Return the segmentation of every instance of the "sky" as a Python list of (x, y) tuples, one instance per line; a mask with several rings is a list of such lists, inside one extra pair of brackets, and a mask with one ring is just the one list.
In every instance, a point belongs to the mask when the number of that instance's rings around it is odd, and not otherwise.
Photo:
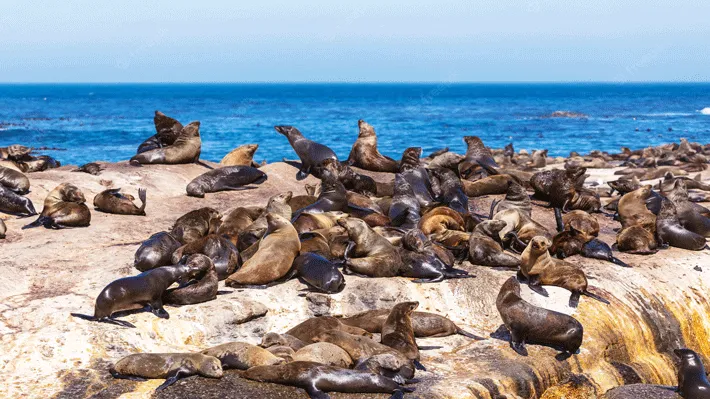
[(668, 0), (511, 0), (483, 1), (421, 0), (295, 1), (283, 0), (115, 1), (29, 1), (3, 0), (0, 4), (0, 82), (435, 82), (642, 81), (710, 81), (710, 1)]

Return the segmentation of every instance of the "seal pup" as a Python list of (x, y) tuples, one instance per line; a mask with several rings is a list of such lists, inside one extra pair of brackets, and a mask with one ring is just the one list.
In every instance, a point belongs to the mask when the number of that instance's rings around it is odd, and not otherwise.
[(49, 193), (44, 202), (44, 208), (37, 220), (23, 227), (23, 229), (27, 229), (42, 226), (49, 228), (58, 229), (76, 227), (86, 227), (90, 225), (91, 215), (89, 208), (85, 204), (85, 197), (78, 187), (68, 183), (62, 183)]
[(474, 168), (477, 165), (485, 169), (489, 175), (493, 175), (498, 174), (497, 168), (500, 168), (493, 158), (492, 154), (479, 137), (475, 136), (465, 136), (463, 139), (467, 146), (467, 150), (465, 158), (460, 165), (460, 174), (462, 178), (466, 179), (471, 176)]
[(511, 336), (510, 347), (522, 356), (527, 356), (526, 343), (534, 343), (545, 344), (559, 347), (570, 354), (576, 353), (581, 345), (583, 338), (583, 326), (573, 317), (557, 312), (535, 306), (522, 299), (520, 292), (520, 285), (515, 277), (510, 277), (503, 285), (497, 297), (496, 306), (505, 326), (509, 331)]
[(172, 255), (182, 244), (170, 233), (164, 231), (153, 234), (148, 240), (144, 241), (135, 253), (134, 262), (134, 267), (143, 272), (157, 267), (171, 265), (172, 263)]
[(291, 126), (275, 126), (275, 130), (286, 137), (301, 161), (301, 167), (296, 176), (297, 180), (302, 180), (312, 173), (313, 169), (319, 166), (324, 160), (329, 159), (338, 160), (336, 154), (327, 146), (305, 138), (299, 130)]
[(666, 245), (684, 249), (698, 251), (707, 247), (706, 238), (687, 229), (682, 226), (677, 215), (677, 211), (675, 206), (668, 198), (663, 198), (660, 211), (656, 219), (656, 231), (657, 237), (661, 246)]
[(507, 191), (511, 180), (516, 180), (516, 178), (507, 174), (498, 174), (496, 175), (488, 176), (475, 181), (461, 180), (462, 186), (467, 196), (472, 197), (476, 197), (488, 195), (496, 195), (505, 194)]
[(370, 171), (396, 173), (399, 167), (397, 161), (389, 157), (383, 155), (378, 151), (377, 144), (377, 136), (373, 127), (363, 120), (359, 120), (358, 123), (359, 132), (358, 137), (353, 145), (346, 164), (364, 169)]
[(400, 164), (400, 168), (399, 172), (411, 186), (415, 196), (419, 202), (421, 207), (426, 208), (431, 207), (434, 203), (435, 190), (432, 186), (432, 183), (426, 170), (421, 163), (421, 159), (422, 147), (409, 147), (404, 152)]
[(231, 369), (246, 370), (253, 367), (275, 365), (284, 363), (284, 359), (276, 356), (267, 350), (257, 346), (241, 342), (229, 342), (203, 350), (199, 353), (203, 355), (214, 357), (220, 360), (223, 369)]
[(254, 367), (244, 372), (242, 376), (248, 379), (261, 382), (268, 382), (299, 387), (305, 390), (311, 399), (327, 399), (331, 397), (325, 392), (366, 393), (385, 393), (392, 394), (391, 399), (403, 399), (403, 392), (413, 392), (412, 388), (405, 388), (390, 378), (364, 371), (347, 369), (312, 362), (296, 361), (282, 365)]
[(392, 226), (399, 227), (406, 230), (417, 227), (421, 218), (420, 213), (420, 204), (415, 196), (412, 188), (403, 175), (399, 173), (395, 175), (394, 194), (388, 212), (388, 216), (391, 222)]
[(279, 215), (273, 214), (267, 214), (268, 229), (265, 236), (259, 241), (257, 251), (241, 268), (226, 279), (226, 285), (232, 287), (266, 285), (284, 277), (290, 270), (294, 260), (298, 256), (300, 249), (300, 241), (297, 231), (287, 219)]
[(366, 336), (368, 339), (373, 335), (362, 329), (344, 324), (337, 318), (330, 316), (319, 316), (310, 318), (300, 323), (294, 327), (288, 330), (285, 334), (296, 338), (306, 343), (317, 342), (313, 339), (323, 332), (335, 330), (358, 336)]
[(164, 383), (155, 390), (160, 391), (173, 384), (183, 378), (195, 375), (211, 378), (221, 378), (223, 374), (220, 360), (214, 357), (196, 353), (140, 353), (127, 356), (115, 363), (109, 370), (113, 377), (119, 379), (127, 379), (143, 381), (147, 379), (165, 379)]
[(310, 344), (296, 351), (292, 357), (293, 361), (307, 361), (344, 368), (349, 368), (353, 365), (353, 361), (347, 352), (337, 345), (326, 342), (318, 342), (316, 343)]
[(200, 268), (200, 272), (193, 279), (194, 282), (174, 289), (169, 289), (163, 296), (163, 304), (186, 305), (195, 304), (209, 301), (216, 298), (218, 291), (218, 275), (214, 265), (211, 259), (204, 255), (199, 254), (190, 259)]
[(343, 268), (345, 272), (372, 277), (393, 277), (397, 275), (402, 267), (402, 259), (397, 248), (392, 245), (389, 241), (372, 230), (362, 219), (349, 218), (338, 220), (338, 224), (347, 230), (350, 241), (344, 255), (345, 263)]
[(204, 198), (205, 193), (212, 193), (222, 191), (238, 190), (247, 189), (249, 184), (260, 184), (267, 180), (267, 175), (259, 169), (248, 166), (227, 166), (209, 171), (195, 178), (187, 185), (186, 190), (188, 196)]
[(588, 291), (588, 283), (585, 273), (580, 269), (571, 263), (550, 257), (549, 250), (551, 244), (550, 240), (542, 236), (537, 236), (532, 239), (522, 254), (519, 275), (529, 280), (529, 287), (534, 291), (546, 297), (548, 293), (540, 285), (553, 285), (569, 290), (571, 294), (569, 302), (570, 307), (578, 307), (579, 295), (585, 295), (609, 305), (607, 300)]
[(154, 122), (156, 134), (147, 139), (138, 147), (137, 152), (139, 154), (151, 150), (169, 146), (174, 144), (183, 128), (183, 124), (172, 118), (167, 116), (161, 112), (156, 110), (154, 117)]
[(498, 267), (517, 268), (520, 264), (520, 259), (505, 252), (500, 244), (500, 231), (506, 227), (506, 222), (501, 220), (488, 220), (480, 223), (476, 226), (471, 234), (468, 244), (468, 259), (472, 264), (485, 266)]
[(707, 378), (704, 366), (701, 359), (696, 352), (688, 349), (677, 349), (673, 352), (680, 360), (680, 366), (678, 372), (678, 391), (683, 398), (696, 399), (710, 399), (710, 383)]
[(145, 210), (147, 202), (146, 197), (146, 189), (142, 188), (139, 188), (138, 195), (141, 202), (141, 207), (137, 207), (133, 202), (135, 198), (131, 195), (120, 193), (121, 188), (115, 188), (106, 190), (96, 195), (94, 199), (94, 205), (97, 210), (104, 212), (113, 214), (146, 216)]
[(222, 166), (248, 166), (256, 167), (260, 166), (253, 161), (253, 157), (259, 146), (258, 144), (247, 144), (238, 147), (230, 152), (221, 159), (220, 164)]
[[(470, 338), (480, 340), (484, 339), (465, 331), (459, 327), (451, 320), (443, 316), (433, 313), (416, 311), (411, 314), (413, 330), (416, 338), (437, 337), (443, 337), (458, 334)], [(381, 333), (383, 325), (391, 312), (391, 308), (371, 310), (358, 313), (352, 316), (340, 318), (341, 323), (361, 328), (371, 333)]]
[(167, 289), (176, 282), (184, 285), (200, 273), (204, 266), (203, 259), (196, 255), (182, 259), (178, 265), (164, 266), (149, 270), (138, 275), (118, 279), (107, 285), (97, 297), (93, 316), (71, 313), (72, 316), (92, 321), (104, 322), (134, 328), (134, 324), (116, 319), (112, 316), (117, 312), (138, 309), (146, 307), (158, 318), (169, 319), (169, 314), (163, 307), (162, 297)]
[(195, 121), (184, 127), (173, 144), (162, 148), (156, 148), (137, 154), (130, 159), (130, 163), (134, 165), (147, 164), (180, 164), (195, 163), (199, 161), (201, 151), (200, 122)]
[(0, 184), (20, 195), (28, 194), (30, 187), (30, 182), (28, 178), (22, 173), (12, 169), (6, 167), (0, 166)]
[(381, 343), (398, 351), (404, 355), (407, 359), (411, 360), (417, 369), (427, 370), (420, 362), (420, 355), (412, 325), (411, 314), (418, 307), (419, 302), (413, 302), (407, 302), (399, 303), (393, 307), (389, 315), (382, 326), (381, 339)]
[(32, 202), (29, 198), (24, 197), (17, 194), (8, 188), (1, 184), (0, 185), (0, 212), (14, 215), (25, 216), (32, 216), (37, 214), (37, 213)]
[(193, 242), (207, 235), (216, 233), (221, 223), (222, 214), (214, 209), (209, 207), (206, 207), (191, 211), (177, 219), (171, 230), (171, 234), (183, 245)]
[(314, 290), (326, 293), (337, 293), (342, 291), (345, 287), (345, 281), (344, 277), (335, 264), (324, 257), (314, 253), (301, 253), (293, 262), (293, 266), (299, 279), (310, 288)]

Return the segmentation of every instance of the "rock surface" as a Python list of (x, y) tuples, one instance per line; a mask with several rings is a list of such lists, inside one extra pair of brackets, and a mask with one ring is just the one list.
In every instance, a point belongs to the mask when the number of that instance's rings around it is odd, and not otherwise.
[[(693, 252), (672, 248), (651, 256), (617, 254), (634, 268), (626, 269), (600, 261), (577, 257), (568, 259), (584, 269), (597, 292), (612, 301), (609, 307), (583, 296), (578, 309), (567, 308), (569, 292), (550, 286), (548, 299), (534, 294), (524, 287), (523, 296), (532, 303), (574, 315), (586, 328), (581, 352), (565, 360), (556, 360), (557, 351), (549, 347), (528, 345), (529, 357), (519, 357), (497, 331), (502, 324), (494, 303), (500, 286), (513, 272), (465, 264), (460, 267), (478, 276), (474, 279), (452, 280), (436, 284), (415, 284), (404, 278), (367, 279), (347, 275), (345, 291), (325, 298), (302, 291), (305, 287), (296, 280), (263, 290), (220, 288), (224, 292), (214, 301), (185, 307), (166, 307), (171, 319), (162, 321), (146, 311), (122, 317), (137, 326), (135, 330), (73, 318), (69, 312), (92, 314), (95, 297), (104, 286), (115, 279), (139, 273), (132, 266), (135, 249), (153, 233), (169, 229), (176, 218), (193, 209), (211, 205), (224, 213), (237, 206), (264, 205), (270, 196), (286, 190), (305, 195), (303, 184), (318, 182), (312, 177), (297, 183), (295, 168), (281, 162), (262, 167), (269, 179), (254, 190), (208, 194), (204, 200), (185, 196), (186, 183), (207, 170), (201, 165), (151, 165), (137, 168), (123, 162), (108, 165), (100, 176), (70, 172), (71, 166), (30, 175), (32, 191), (29, 195), (39, 211), (45, 195), (58, 184), (66, 181), (81, 188), (90, 204), (94, 195), (109, 187), (122, 187), (124, 192), (135, 193), (140, 186), (149, 189), (146, 217), (109, 215), (92, 210), (92, 222), (89, 228), (53, 231), (42, 228), (21, 230), (31, 219), (6, 218), (7, 239), (0, 242), (0, 260), (5, 276), (0, 281), (0, 371), (4, 378), (0, 393), (3, 398), (148, 398), (162, 381), (137, 382), (113, 379), (106, 371), (111, 363), (130, 353), (195, 351), (235, 339), (256, 344), (267, 331), (283, 332), (314, 314), (348, 315), (409, 300), (420, 301), (420, 310), (447, 315), (465, 330), (489, 338), (479, 342), (460, 336), (416, 340), (420, 346), (441, 348), (422, 350), (422, 362), (428, 370), (417, 375), (421, 380), (411, 398), (552, 398), (593, 397), (620, 385), (638, 383), (676, 385), (673, 349), (680, 347), (695, 349), (710, 365), (710, 301), (708, 271), (694, 271), (694, 267), (710, 264), (709, 251)], [(220, 381), (191, 376), (156, 395), (161, 398), (307, 398), (303, 390), (241, 380), (236, 372), (228, 372)], [(613, 244), (617, 225), (608, 215), (596, 214), (601, 226), (600, 239)], [(533, 217), (553, 230), (554, 218), (550, 210), (535, 205)], [(612, 170), (594, 170), (590, 180), (613, 179)], [(477, 209), (487, 209), (494, 196), (473, 199)], [(331, 395), (335, 398), (384, 398), (388, 395)], [(586, 382), (579, 386), (575, 382), (582, 376)], [(586, 396), (570, 396), (570, 390)]]

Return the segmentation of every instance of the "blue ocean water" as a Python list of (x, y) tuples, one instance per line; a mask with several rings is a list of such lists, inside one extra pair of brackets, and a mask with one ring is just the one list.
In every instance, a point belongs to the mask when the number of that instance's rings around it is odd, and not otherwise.
[[(357, 121), (362, 118), (373, 125), (378, 133), (380, 151), (398, 160), (406, 146), (422, 146), (425, 153), (447, 146), (461, 154), (466, 150), (461, 136), (478, 135), (488, 146), (501, 147), (512, 141), (516, 149), (548, 149), (551, 155), (567, 155), (571, 150), (586, 152), (595, 149), (618, 151), (621, 146), (636, 148), (676, 141), (681, 137), (705, 143), (710, 141), (710, 84), (441, 84), (154, 84), (0, 85), (0, 146), (18, 143), (30, 146), (60, 147), (67, 151), (47, 151), (64, 164), (80, 164), (96, 160), (113, 161), (129, 159), (142, 141), (154, 133), (153, 112), (160, 110), (184, 123), (200, 120), (203, 145), (202, 159), (218, 161), (233, 148), (245, 143), (259, 143), (256, 160), (277, 161), (284, 157), (296, 158), (287, 141), (272, 128), (279, 124), (295, 125), (308, 137), (331, 146), (342, 160), (346, 158), (358, 132)], [(557, 110), (566, 110), (586, 114), (589, 118), (575, 119), (542, 117)]]

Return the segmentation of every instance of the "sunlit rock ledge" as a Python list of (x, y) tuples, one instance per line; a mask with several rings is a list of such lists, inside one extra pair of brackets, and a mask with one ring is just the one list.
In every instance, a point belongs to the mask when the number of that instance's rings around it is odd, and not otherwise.
[[(108, 164), (100, 176), (71, 172), (72, 166), (29, 175), (33, 189), (29, 196), (39, 210), (46, 194), (60, 183), (69, 182), (81, 188), (91, 204), (94, 195), (111, 186), (134, 194), (140, 186), (149, 189), (146, 217), (109, 215), (92, 210), (91, 227), (56, 231), (43, 228), (20, 230), (30, 219), (6, 218), (7, 239), (0, 242), (0, 263), (3, 275), (0, 284), (0, 368), (4, 381), (0, 386), (0, 396), (7, 398), (45, 397), (50, 398), (148, 398), (162, 381), (137, 382), (113, 379), (107, 371), (110, 363), (130, 353), (193, 351), (234, 339), (257, 344), (264, 332), (282, 332), (310, 316), (350, 314), (369, 309), (390, 306), (402, 300), (420, 300), (420, 309), (445, 315), (467, 330), (489, 338), (479, 342), (460, 336), (417, 340), (420, 345), (442, 348), (422, 351), (422, 362), (428, 370), (417, 374), (421, 380), (411, 398), (594, 398), (619, 385), (639, 383), (676, 385), (676, 374), (672, 349), (686, 346), (699, 352), (707, 365), (710, 358), (709, 253), (669, 249), (651, 256), (617, 255), (634, 268), (626, 269), (602, 261), (573, 257), (568, 260), (582, 266), (590, 278), (590, 284), (613, 302), (608, 306), (583, 296), (577, 310), (566, 307), (569, 292), (551, 287), (548, 299), (534, 295), (524, 286), (524, 297), (535, 304), (574, 315), (585, 327), (584, 342), (579, 354), (559, 362), (555, 349), (529, 344), (529, 357), (518, 356), (503, 339), (489, 337), (502, 323), (494, 304), (500, 285), (514, 273), (465, 264), (461, 267), (475, 274), (478, 278), (417, 285), (404, 278), (370, 279), (348, 276), (344, 292), (334, 295), (307, 293), (297, 280), (263, 290), (236, 290), (219, 286), (225, 293), (212, 302), (184, 307), (166, 307), (171, 319), (161, 320), (149, 313), (135, 313), (124, 318), (137, 326), (136, 330), (72, 318), (69, 312), (92, 313), (95, 297), (106, 284), (118, 278), (138, 273), (132, 266), (134, 253), (140, 242), (156, 232), (169, 229), (176, 218), (193, 209), (210, 205), (223, 212), (241, 205), (263, 205), (270, 196), (283, 191), (305, 194), (303, 184), (317, 182), (312, 176), (302, 182), (295, 181), (296, 168), (280, 162), (263, 167), (269, 179), (254, 190), (208, 194), (204, 200), (185, 196), (186, 183), (207, 170), (201, 165), (160, 165), (135, 167), (123, 162)], [(163, 398), (308, 398), (304, 391), (293, 388), (253, 383), (239, 378), (236, 372), (228, 372), (221, 381), (194, 377), (181, 381), (156, 396)], [(617, 225), (609, 216), (596, 214), (601, 226), (600, 239), (613, 244)], [(552, 229), (555, 222), (551, 211), (535, 205), (532, 216)], [(615, 179), (609, 169), (592, 171), (591, 181)], [(485, 197), (472, 200), (484, 214), (494, 197)], [(334, 398), (384, 398), (388, 396), (332, 394)], [(379, 182), (389, 178), (382, 174), (373, 174)]]

